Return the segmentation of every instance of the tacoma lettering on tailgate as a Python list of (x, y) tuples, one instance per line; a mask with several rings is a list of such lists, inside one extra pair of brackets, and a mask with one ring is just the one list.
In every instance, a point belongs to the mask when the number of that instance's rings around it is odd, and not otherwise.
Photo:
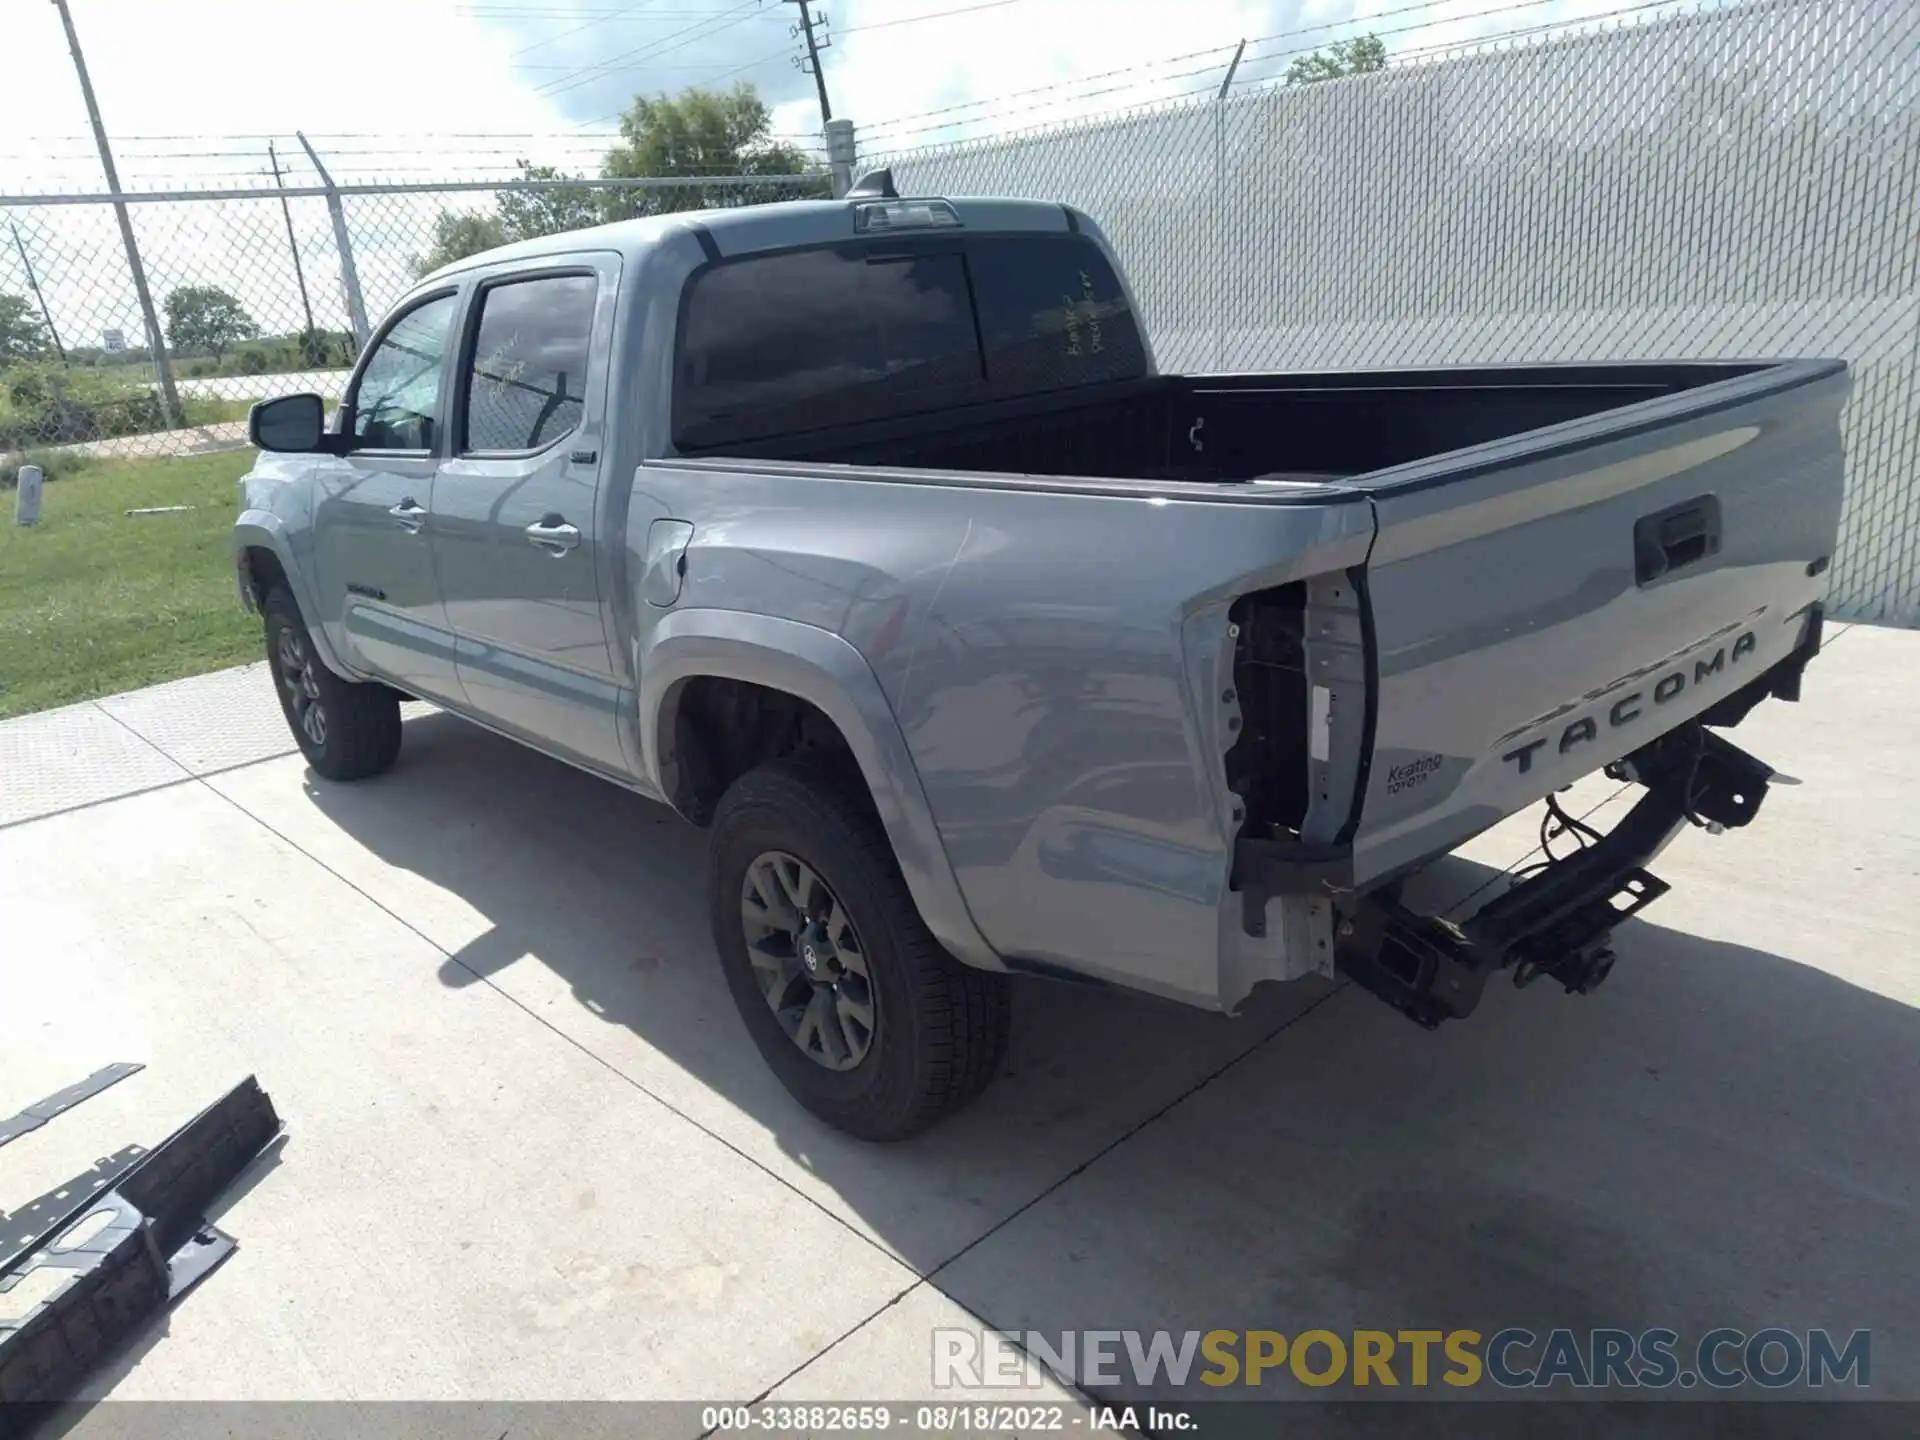
[[(1757, 649), (1757, 638), (1751, 630), (1741, 633), (1730, 646), (1722, 644), (1708, 656), (1693, 659), (1690, 672), (1685, 662), (1673, 667), (1648, 690), (1639, 688), (1614, 700), (1604, 712), (1597, 711), (1566, 724), (1558, 736), (1558, 752), (1564, 756), (1582, 744), (1598, 740), (1603, 727), (1609, 732), (1638, 724), (1651, 713), (1677, 699), (1692, 685), (1697, 685), (1737, 664)], [(1549, 743), (1551, 737), (1543, 736), (1502, 754), (1501, 760), (1515, 764), (1519, 773), (1527, 773), (1532, 767), (1534, 753)]]

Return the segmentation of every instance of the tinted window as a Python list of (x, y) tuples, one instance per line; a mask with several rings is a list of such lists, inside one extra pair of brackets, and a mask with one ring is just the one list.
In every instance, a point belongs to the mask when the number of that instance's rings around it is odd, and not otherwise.
[(695, 448), (907, 413), (936, 406), (1141, 376), (1145, 368), (1144, 345), (1115, 273), (1095, 245), (1075, 236), (999, 236), (966, 239), (964, 259), (954, 252), (882, 257), (850, 245), (719, 264), (693, 279), (683, 317), (675, 389), (676, 441)]
[(353, 432), (361, 449), (431, 450), (434, 444), (443, 358), (456, 298), (450, 295), (427, 301), (404, 315), (377, 344), (362, 373), (354, 401)]
[(982, 368), (964, 264), (958, 253), (874, 256), (847, 247), (788, 253), (715, 266), (694, 280), (683, 317), (676, 380), (676, 433), (682, 445), (698, 446), (898, 414), (979, 390)]
[(483, 292), (473, 359), (466, 376), (466, 451), (532, 450), (545, 447), (577, 428), (581, 420), (597, 280), (591, 274), (543, 277), (492, 286)]
[(1099, 249), (1079, 237), (984, 237), (969, 246), (969, 259), (989, 379), (996, 394), (1037, 392), (1139, 376), (1145, 371), (1145, 350), (1119, 280)]

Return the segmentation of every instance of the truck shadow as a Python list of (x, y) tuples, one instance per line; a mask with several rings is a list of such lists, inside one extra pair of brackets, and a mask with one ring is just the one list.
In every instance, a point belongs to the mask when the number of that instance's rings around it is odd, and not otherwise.
[[(465, 919), (418, 925), (449, 952), (440, 976), (450, 988), (490, 983), (682, 1114), (785, 1177), (876, 1238), (993, 1326), (1008, 1330), (1410, 1328), (1670, 1327), (1693, 1337), (1717, 1325), (1875, 1330), (1876, 1394), (1920, 1393), (1891, 1348), (1920, 1329), (1910, 1256), (1920, 1159), (1920, 1012), (1778, 955), (1633, 920), (1621, 930), (1616, 976), (1589, 999), (1495, 985), (1472, 1021), (1425, 1034), (1362, 993), (1314, 981), (1264, 992), (1235, 1020), (1101, 990), (1019, 981), (1010, 1063), (976, 1107), (910, 1143), (882, 1148), (845, 1139), (802, 1112), (771, 1077), (740, 1026), (706, 934), (703, 836), (670, 812), (441, 714), (410, 720), (402, 765), (382, 782), (354, 787), (307, 781), (311, 803), (381, 861), (417, 875), (466, 906)], [(1435, 883), (1465, 895), (1497, 872), (1452, 860)], [(1224, 1395), (1189, 1385), (1120, 1386), (1116, 1397)]]

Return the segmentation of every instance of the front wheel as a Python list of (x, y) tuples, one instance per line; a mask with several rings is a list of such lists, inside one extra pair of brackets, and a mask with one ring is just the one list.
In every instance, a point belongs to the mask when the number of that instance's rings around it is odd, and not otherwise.
[(314, 771), (327, 779), (347, 781), (370, 777), (388, 770), (397, 758), (403, 734), (397, 694), (381, 684), (348, 682), (329, 670), (316, 653), (308, 629), (289, 590), (277, 585), (263, 601), (267, 661), (275, 681), (281, 707), (296, 743)]
[(766, 1062), (800, 1104), (835, 1126), (864, 1139), (887, 1141), (908, 1137), (971, 1100), (991, 1080), (1007, 1045), (1010, 1009), (1006, 977), (965, 966), (942, 949), (922, 921), (877, 821), (842, 777), (790, 758), (756, 769), (734, 785), (721, 801), (713, 822), (709, 896), (713, 937), (737, 1008)]

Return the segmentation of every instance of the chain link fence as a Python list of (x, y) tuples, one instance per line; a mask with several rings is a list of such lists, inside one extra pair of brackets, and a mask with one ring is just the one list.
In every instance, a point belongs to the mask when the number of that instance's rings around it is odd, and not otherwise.
[(254, 400), (303, 388), (337, 400), (366, 330), (426, 269), (490, 245), (622, 218), (826, 195), (825, 176), (682, 177), (669, 180), (353, 185), (142, 193), (123, 196), (159, 335), (151, 335), (111, 197), (99, 195), (0, 197), (0, 457), (28, 457), (52, 471), (85, 459), (178, 456), (242, 446), (246, 410)]
[[(1920, 7), (1911, 0), (1749, 0), (1738, 4), (1400, 61), (1375, 74), (1166, 105), (1035, 133), (864, 160), (892, 165), (905, 192), (1028, 196), (1072, 202), (1100, 219), (1130, 272), (1162, 365), (1167, 369), (1326, 368), (1571, 361), (1839, 356), (1852, 362), (1855, 388), (1845, 418), (1849, 492), (1833, 586), (1842, 616), (1920, 625)], [(167, 455), (238, 445), (249, 401), (298, 387), (337, 397), (359, 333), (427, 266), (446, 253), (616, 217), (825, 194), (822, 176), (659, 181), (355, 185), (127, 197), (177, 400), (164, 394), (112, 205), (103, 196), (0, 198), (0, 453)]]
[(1832, 589), (1842, 616), (1920, 626), (1920, 5), (1911, 0), (1753, 0), (1740, 4), (1392, 67), (1375, 74), (1169, 106), (1035, 134), (888, 157), (904, 192), (1026, 196), (1071, 202), (1099, 219), (1126, 264), (1164, 369), (1359, 368), (1531, 362), (1832, 356), (1852, 362), (1854, 390), (1845, 417), (1849, 490)]

